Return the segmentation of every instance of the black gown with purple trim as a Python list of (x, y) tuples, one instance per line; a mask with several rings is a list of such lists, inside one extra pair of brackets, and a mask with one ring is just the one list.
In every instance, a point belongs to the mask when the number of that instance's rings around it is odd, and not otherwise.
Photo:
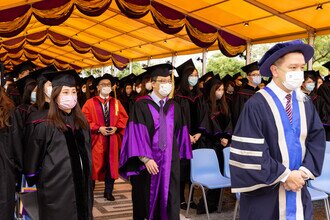
[[(128, 125), (125, 131), (120, 158), (120, 173), (123, 178), (130, 178), (132, 186), (133, 214), (133, 219), (179, 219), (180, 203), (179, 189), (180, 177), (180, 158), (190, 159), (192, 155), (191, 147), (187, 125), (184, 122), (179, 105), (174, 100), (167, 100), (164, 106), (164, 112), (166, 119), (166, 148), (162, 151), (158, 146), (158, 141), (160, 124), (159, 123), (160, 116), (159, 112), (160, 108), (148, 95), (140, 98), (136, 101), (130, 114)], [(151, 158), (157, 163), (160, 172), (156, 175), (150, 175), (146, 170), (144, 165), (139, 158), (141, 156)]]

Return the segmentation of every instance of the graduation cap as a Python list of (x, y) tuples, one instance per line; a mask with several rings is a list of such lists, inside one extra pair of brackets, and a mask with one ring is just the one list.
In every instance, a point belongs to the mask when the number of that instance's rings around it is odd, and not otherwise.
[(218, 74), (216, 74), (206, 82), (205, 81), (204, 86), (207, 96), (208, 96), (210, 92), (212, 87), (217, 84), (221, 83), (220, 75)]
[(307, 70), (309, 71), (304, 71), (304, 77), (306, 78), (311, 77), (315, 82), (317, 78), (320, 77), (320, 73), (319, 71), (311, 70)]
[(329, 71), (330, 69), (330, 61), (327, 62), (322, 65), (322, 66), (326, 67)]
[(213, 77), (214, 75), (213, 71), (210, 71), (208, 72), (199, 78), (199, 82), (202, 82), (200, 81), (204, 82), (208, 79), (207, 78)]
[(182, 64), (180, 66), (176, 67), (176, 70), (180, 77), (181, 76), (185, 73), (185, 71), (191, 68), (192, 69), (196, 69), (192, 59), (190, 59), (188, 60)]
[(235, 80), (240, 76), (242, 76), (241, 73), (242, 72), (239, 72), (237, 73), (232, 76), (233, 80)]
[(124, 87), (126, 85), (133, 85), (134, 82), (136, 78), (136, 75), (132, 73), (132, 74), (126, 76), (121, 79), (120, 80), (119, 82), (121, 87)]
[(170, 76), (171, 72), (171, 69), (172, 71), (174, 67), (170, 64), (168, 63), (164, 63), (166, 64), (160, 64), (144, 68), (145, 69), (150, 73), (150, 77), (152, 78), (158, 76), (160, 76), (165, 77)]
[(49, 66), (35, 70), (31, 72), (30, 73), (29, 75), (38, 81), (43, 81), (47, 79), (45, 77), (44, 74), (55, 72), (57, 72), (57, 70), (54, 65), (51, 65)]
[(254, 62), (240, 68), (244, 71), (244, 72), (248, 74), (256, 70), (259, 70), (258, 62), (256, 62), (258, 61)]
[(23, 95), (24, 94), (24, 90), (25, 86), (31, 83), (36, 83), (36, 82), (35, 78), (29, 75), (27, 76), (26, 76), (20, 79), (13, 83), (17, 86), (17, 87), (19, 91), (20, 95)]
[(36, 65), (29, 60), (28, 60), (24, 62), (23, 62), (18, 65), (16, 65), (13, 69), (13, 71), (7, 73), (6, 75), (10, 75), (15, 78), (17, 78), (19, 74), (26, 70), (31, 70), (37, 67), (36, 66)]
[(142, 83), (140, 82), (144, 81), (142, 80), (148, 77), (150, 78), (150, 72), (148, 71), (146, 71), (144, 72), (139, 75), (135, 77), (135, 84), (138, 85)]
[(233, 81), (233, 77), (228, 74), (224, 76), (222, 80), (225, 84), (230, 81)]
[(95, 87), (99, 85), (97, 84), (99, 84), (101, 80), (107, 79), (110, 80), (111, 83), (114, 84), (114, 77), (111, 75), (107, 73), (103, 75), (103, 76), (95, 78), (93, 82), (93, 84)]
[(79, 84), (80, 80), (80, 78), (76, 71), (73, 69), (71, 69), (69, 70), (60, 71), (56, 72), (52, 72), (44, 74), (43, 74), (48, 80), (52, 82), (52, 85), (53, 87), (62, 86), (74, 87)]

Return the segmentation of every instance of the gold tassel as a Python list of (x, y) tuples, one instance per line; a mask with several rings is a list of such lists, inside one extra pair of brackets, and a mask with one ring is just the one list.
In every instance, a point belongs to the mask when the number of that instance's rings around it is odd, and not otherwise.
[(118, 116), (119, 108), (119, 106), (117, 98), (116, 90), (117, 86), (115, 84), (114, 88), (114, 92), (115, 104), (115, 116)]
[(174, 98), (175, 88), (175, 80), (174, 73), (174, 69), (173, 67), (171, 76), (172, 82), (172, 90), (169, 96), (170, 99)]

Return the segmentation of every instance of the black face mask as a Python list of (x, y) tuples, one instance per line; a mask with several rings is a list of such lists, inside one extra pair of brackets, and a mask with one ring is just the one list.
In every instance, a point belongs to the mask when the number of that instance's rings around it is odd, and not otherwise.
[(94, 86), (93, 85), (89, 85), (89, 90), (91, 90), (89, 91), (94, 90)]

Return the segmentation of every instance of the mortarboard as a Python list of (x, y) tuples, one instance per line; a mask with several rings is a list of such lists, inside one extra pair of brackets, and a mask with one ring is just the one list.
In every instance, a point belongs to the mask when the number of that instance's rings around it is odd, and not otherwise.
[(211, 71), (207, 72), (207, 73), (200, 77), (199, 82), (202, 82), (200, 81), (204, 82), (209, 78), (214, 76), (214, 75), (213, 71)]
[(244, 72), (248, 74), (256, 70), (259, 70), (258, 62), (256, 62), (258, 61), (254, 62), (240, 68), (244, 71)]
[(190, 59), (188, 60), (182, 64), (180, 66), (176, 67), (176, 70), (179, 76), (182, 76), (185, 72), (187, 70), (190, 68), (192, 69), (196, 69), (194, 64), (192, 60), (193, 59)]
[(204, 84), (204, 88), (207, 95), (208, 96), (210, 92), (212, 87), (217, 84), (221, 83), (220, 75), (218, 74), (216, 74), (206, 82)]
[(36, 65), (29, 60), (28, 60), (24, 62), (23, 62), (18, 65), (16, 65), (13, 69), (13, 71), (6, 73), (6, 75), (10, 75), (15, 78), (17, 78), (19, 74), (26, 70), (31, 70), (37, 67), (36, 66)]
[(226, 74), (222, 79), (222, 80), (225, 84), (230, 81), (233, 81), (233, 77), (228, 74)]
[(330, 69), (330, 61), (327, 62), (322, 65), (322, 66), (326, 67), (329, 71)]
[(301, 51), (305, 59), (305, 62), (307, 62), (311, 59), (314, 54), (314, 48), (309, 45), (304, 43), (300, 40), (296, 40), (292, 41), (283, 43), (279, 43), (275, 45), (266, 52), (259, 62), (260, 71), (261, 75), (268, 77), (271, 77), (272, 75), (270, 68), (274, 63), (276, 61), (283, 56), (291, 52), (297, 51)]
[(60, 71), (56, 72), (52, 72), (44, 74), (44, 75), (48, 80), (52, 82), (52, 85), (53, 87), (62, 86), (74, 87), (79, 84), (80, 78), (76, 71), (73, 69), (68, 70)]
[(44, 75), (45, 74), (55, 72), (57, 72), (57, 70), (54, 65), (51, 65), (49, 66), (35, 70), (31, 72), (30, 73), (29, 75), (38, 81), (45, 81), (46, 79)]
[(313, 80), (313, 77), (315, 82), (317, 78), (320, 77), (320, 72), (319, 71), (311, 70), (306, 70), (308, 71), (304, 71), (304, 76), (305, 78), (309, 76), (312, 77)]
[(22, 95), (24, 94), (24, 89), (26, 85), (32, 83), (36, 83), (36, 81), (34, 77), (27, 75), (29, 76), (26, 76), (18, 80), (14, 83), (17, 87), (21, 96)]
[(232, 76), (233, 80), (235, 80), (240, 76), (242, 76), (240, 72), (237, 73)]
[(93, 82), (93, 86), (95, 86), (95, 87), (99, 85), (97, 84), (99, 84), (101, 80), (107, 79), (110, 80), (110, 81), (113, 86), (114, 81), (114, 77), (111, 75), (107, 73), (103, 75), (103, 76), (95, 78)]
[(150, 77), (153, 77), (151, 78), (158, 76), (166, 77), (171, 75), (171, 71), (172, 71), (174, 67), (170, 64), (168, 63), (164, 63), (166, 64), (160, 64), (144, 68), (145, 69), (150, 73)]

